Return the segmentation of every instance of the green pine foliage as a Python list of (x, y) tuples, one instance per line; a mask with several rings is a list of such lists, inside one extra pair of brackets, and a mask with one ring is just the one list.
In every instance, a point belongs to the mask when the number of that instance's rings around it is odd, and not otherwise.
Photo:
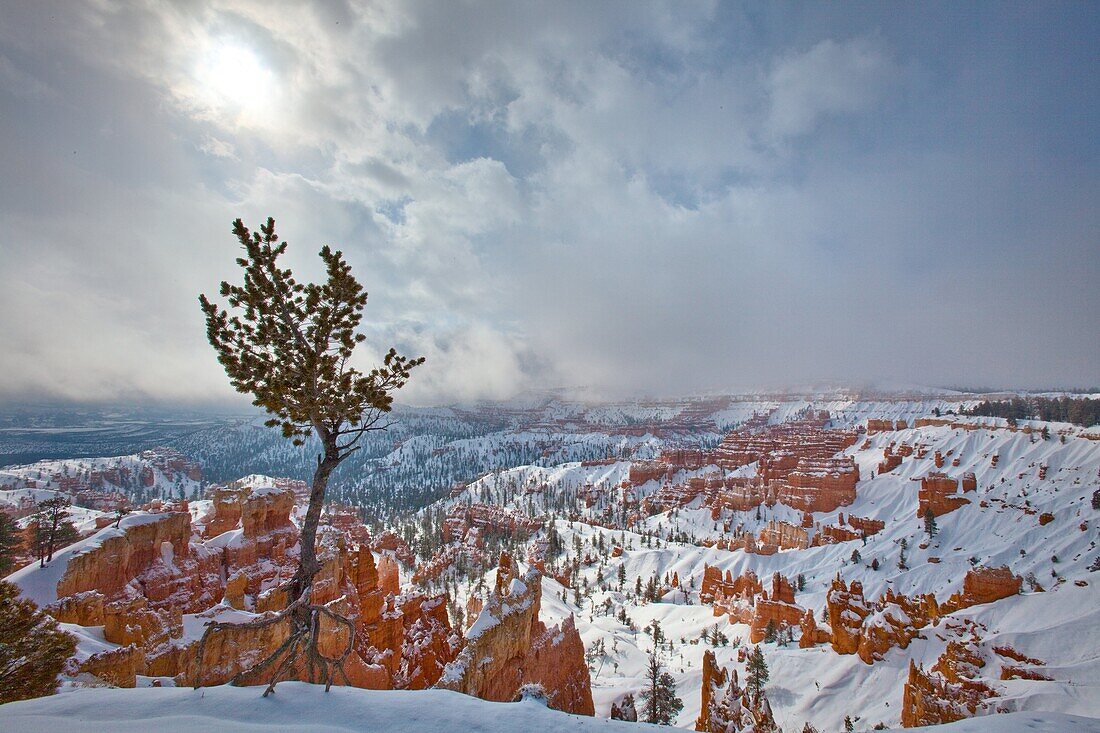
[(22, 546), (22, 540), (20, 530), (12, 517), (4, 512), (0, 512), (0, 576), (6, 576), (14, 569), (15, 559)]
[(365, 373), (350, 365), (354, 350), (366, 337), (359, 332), (367, 296), (341, 252), (324, 245), (319, 254), (328, 276), (324, 283), (301, 283), (278, 263), (288, 246), (275, 232), (275, 220), (270, 217), (258, 232), (252, 232), (237, 218), (232, 229), (246, 256), (236, 259), (244, 274), (242, 286), (222, 281), (219, 293), (228, 303), (228, 311), (201, 294), (199, 299), (206, 321), (208, 338), (234, 389), (253, 396), (253, 403), (272, 415), (266, 425), (280, 428), (284, 436), (300, 446), (312, 434), (320, 443), (309, 506), (302, 526), (300, 567), (295, 577), (296, 591), (306, 591), (319, 567), (315, 547), (316, 531), (331, 472), (360, 446), (356, 444), (365, 433), (387, 427), (381, 421), (392, 408), (393, 393), (405, 385), (412, 369), (424, 362), (423, 358), (409, 358), (389, 349), (382, 364)]
[(76, 639), (60, 629), (58, 623), (29, 600), (21, 597), (18, 587), (5, 581), (0, 581), (0, 704), (53, 694), (57, 688), (57, 678), (68, 659), (76, 651)]
[(769, 678), (770, 673), (763, 652), (757, 644), (747, 657), (746, 680), (746, 689), (755, 700), (760, 695)]
[(1016, 398), (998, 401), (984, 401), (971, 408), (960, 411), (965, 415), (986, 416), (1005, 418), (1010, 420), (1031, 419), (1056, 422), (1066, 422), (1088, 427), (1100, 424), (1100, 399), (1071, 397), (1054, 398), (1040, 397)]
[(683, 702), (676, 694), (675, 682), (672, 676), (664, 669), (655, 649), (650, 655), (646, 670), (647, 686), (641, 691), (639, 696), (643, 702), (642, 713), (645, 722), (671, 726), (683, 707)]

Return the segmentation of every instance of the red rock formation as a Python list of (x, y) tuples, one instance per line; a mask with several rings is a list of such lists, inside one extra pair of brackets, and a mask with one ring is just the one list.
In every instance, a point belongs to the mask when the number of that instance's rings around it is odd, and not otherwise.
[(917, 517), (922, 519), (930, 508), (934, 516), (941, 516), (969, 503), (969, 500), (957, 495), (958, 481), (942, 473), (932, 472), (921, 479), (921, 484), (918, 494), (918, 504)]
[(986, 699), (995, 695), (994, 691), (976, 678), (977, 672), (984, 664), (973, 640), (967, 642), (952, 640), (931, 670), (926, 672), (910, 661), (909, 674), (904, 688), (901, 717), (903, 727), (911, 727), (935, 725), (957, 721), (974, 715)]
[(106, 595), (115, 594), (167, 553), (174, 558), (185, 559), (189, 553), (190, 515), (180, 514), (147, 515), (129, 518), (123, 529), (107, 531), (97, 545), (71, 557), (57, 588), (58, 597), (72, 596), (87, 591), (97, 591)]
[(927, 673), (910, 660), (907, 680), (904, 686), (901, 719), (902, 726), (906, 728), (942, 724), (964, 719), (968, 715), (949, 697), (946, 682), (934, 675)]
[(761, 532), (755, 552), (759, 554), (772, 554), (776, 551), (790, 549), (807, 549), (810, 545), (808, 532), (804, 529), (786, 522), (770, 520)]
[(878, 474), (882, 474), (890, 472), (902, 464), (903, 456), (899, 453), (893, 453), (894, 443), (890, 443), (884, 450), (884, 454), (883, 461), (878, 464)]
[(241, 519), (242, 506), (245, 490), (239, 488), (217, 487), (211, 492), (210, 497), (213, 503), (213, 513), (206, 520), (204, 536), (208, 538), (214, 537), (237, 527)]
[(831, 641), (834, 651), (839, 654), (853, 654), (858, 652), (863, 621), (872, 612), (864, 597), (862, 586), (858, 581), (852, 581), (851, 586), (846, 586), (838, 574), (834, 580), (831, 588), (827, 595), (827, 603), (829, 622), (832, 630)]
[(394, 686), (400, 689), (425, 689), (435, 684), (443, 673), (445, 665), (455, 658), (463, 642), (461, 637), (451, 626), (448, 618), (444, 596), (427, 597), (421, 593), (397, 598), (394, 605), (401, 617), (403, 632), (400, 662), (394, 678)]
[(818, 627), (812, 609), (807, 609), (800, 622), (801, 630), (801, 636), (799, 640), (799, 648), (809, 648), (822, 643), (826, 643), (830, 641), (830, 634), (825, 630)]
[(861, 539), (861, 534), (852, 529), (841, 526), (823, 526), (819, 534), (815, 536), (812, 545), (817, 546), (852, 541)]
[(380, 555), (376, 564), (378, 577), (378, 587), (383, 594), (392, 594), (397, 595), (400, 591), (400, 574), (398, 566), (393, 557), (387, 554)]
[[(736, 671), (715, 670), (712, 658), (711, 685), (707, 684), (704, 676), (701, 711), (696, 723), (696, 730), (711, 733), (766, 733), (778, 731), (770, 705), (766, 697), (762, 696), (752, 698), (745, 689), (740, 687)], [(728, 678), (728, 685), (723, 691), (717, 682)], [(704, 655), (704, 666), (708, 662)]]
[(729, 674), (726, 669), (717, 665), (713, 651), (708, 649), (704, 652), (702, 668), (701, 708), (696, 723), (695, 730), (704, 732), (718, 729), (725, 733), (725, 726), (718, 728), (720, 722), (715, 705), (721, 699), (729, 681)]
[(707, 487), (706, 479), (699, 477), (693, 477), (688, 479), (686, 484), (664, 484), (655, 492), (642, 500), (641, 505), (643, 510), (649, 515), (685, 506), (705, 491)]
[(723, 509), (734, 511), (748, 511), (764, 503), (767, 498), (761, 478), (755, 477), (729, 477), (724, 482), (722, 488), (718, 489), (710, 502), (712, 509), (712, 517), (717, 519)]
[[(66, 622), (103, 626), (104, 639), (121, 647), (87, 661), (83, 669), (118, 684), (132, 684), (133, 675), (174, 676), (181, 685), (197, 682), (201, 667), (203, 684), (221, 684), (277, 648), (289, 633), (287, 623), (261, 628), (232, 628), (209, 636), (202, 661), (197, 658), (197, 638), (183, 638), (183, 612), (214, 620), (230, 607), (261, 612), (282, 608), (287, 601), (283, 582), (292, 575), (297, 559), (298, 531), (290, 520), (295, 495), (291, 487), (242, 491), (239, 504), (227, 490), (217, 502), (226, 525), (238, 510), (242, 528), (239, 535), (207, 544), (192, 543), (189, 513), (137, 515), (125, 519), (120, 529), (103, 530), (97, 543), (71, 558), (58, 585), (59, 600), (47, 610)], [(394, 557), (405, 543), (393, 544), (394, 550), (383, 550), (378, 563), (365, 545), (351, 551), (346, 533), (331, 525), (321, 526), (318, 554), (323, 566), (315, 579), (313, 602), (328, 605), (357, 624), (356, 644), (344, 667), (352, 685), (373, 688), (420, 688), (432, 685), (462, 646), (461, 635), (450, 627), (444, 598), (416, 594), (399, 596), (399, 572)], [(322, 622), (321, 646), (331, 654), (339, 653), (347, 642), (343, 627)], [(307, 669), (290, 670), (290, 678), (308, 679)], [(267, 682), (264, 676), (243, 683)]]
[(659, 480), (669, 475), (672, 471), (670, 465), (657, 461), (632, 461), (628, 471), (628, 481), (633, 486), (640, 486), (650, 481)]
[(103, 594), (96, 591), (88, 591), (78, 594), (62, 597), (48, 608), (49, 613), (60, 622), (87, 626), (98, 626), (104, 624), (104, 605), (106, 600)]
[(136, 675), (144, 671), (144, 662), (142, 650), (136, 646), (131, 645), (98, 653), (89, 657), (78, 665), (76, 672), (90, 674), (113, 686), (123, 688), (136, 688)]
[(849, 514), (847, 517), (847, 524), (857, 531), (863, 536), (868, 537), (875, 535), (885, 528), (885, 521), (860, 517)]
[(245, 538), (254, 539), (263, 535), (267, 535), (279, 530), (293, 528), (289, 515), (294, 507), (295, 499), (292, 490), (273, 487), (253, 489), (242, 506), (241, 522)]
[(889, 432), (895, 429), (893, 420), (873, 419), (868, 419), (866, 422), (866, 431), (868, 435), (873, 435), (882, 432)]
[(757, 644), (765, 639), (769, 624), (776, 632), (800, 625), (805, 613), (804, 609), (792, 603), (762, 599), (756, 600), (750, 624), (750, 643)]
[(852, 503), (856, 497), (856, 485), (860, 478), (858, 466), (850, 456), (841, 458), (812, 459), (808, 458), (799, 459), (796, 468), (787, 474), (786, 480), (777, 484), (776, 489), (777, 499), (788, 506), (808, 512), (828, 512)]
[(400, 562), (408, 566), (414, 565), (416, 561), (415, 554), (404, 540), (393, 532), (387, 530), (369, 543), (372, 550), (378, 553), (385, 552), (391, 554)]
[(1022, 586), (1022, 578), (1013, 574), (1009, 568), (1004, 566), (995, 568), (980, 567), (968, 571), (965, 577), (962, 591), (952, 595), (944, 605), (946, 612), (951, 612), (975, 605), (993, 602), (1019, 593)]
[(857, 652), (861, 660), (868, 664), (884, 658), (886, 652), (895, 647), (907, 648), (911, 639), (916, 636), (917, 630), (913, 621), (901, 606), (896, 603), (888, 603), (882, 608), (875, 611), (865, 620), (862, 628)]
[(541, 523), (522, 514), (486, 504), (472, 504), (453, 507), (444, 521), (444, 539), (450, 541), (463, 541), (472, 527), (480, 531), (489, 530), (496, 532), (527, 535), (539, 529)]
[(734, 598), (746, 598), (750, 599), (763, 591), (763, 585), (752, 571), (748, 571), (744, 574), (734, 579), (728, 570), (724, 575), (718, 567), (714, 566), (704, 565), (704, 570), (700, 593), (701, 602), (712, 602), (717, 599)]
[(851, 515), (846, 518), (844, 514), (839, 514), (838, 519), (838, 526), (827, 525), (821, 528), (821, 532), (814, 537), (813, 545), (817, 546), (866, 538), (878, 533), (885, 527), (885, 522)]
[(793, 584), (786, 578), (777, 572), (772, 575), (770, 600), (782, 602), (790, 604), (794, 604), (795, 589)]
[(512, 701), (520, 686), (529, 682), (539, 682), (547, 692), (552, 707), (574, 713), (594, 715), (589, 674), (584, 658), (583, 644), (571, 619), (561, 625), (548, 630), (538, 619), (541, 596), (541, 573), (534, 567), (522, 576), (509, 556), (502, 553), (494, 591), (467, 634), (467, 645), (447, 667), (436, 686), (496, 701)]

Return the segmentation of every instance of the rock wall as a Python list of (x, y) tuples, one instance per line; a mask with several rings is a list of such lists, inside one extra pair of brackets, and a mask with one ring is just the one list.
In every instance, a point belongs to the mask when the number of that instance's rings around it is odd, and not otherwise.
[(920, 488), (918, 492), (918, 501), (917, 518), (923, 518), (930, 508), (934, 516), (941, 516), (970, 503), (967, 499), (958, 494), (958, 481), (942, 473), (932, 472), (921, 479)]
[(1013, 574), (1007, 566), (993, 568), (981, 567), (969, 570), (964, 578), (963, 590), (952, 595), (944, 605), (945, 612), (951, 612), (979, 604), (989, 603), (1018, 594), (1022, 587), (1022, 578)]
[(495, 588), (467, 633), (467, 644), (454, 661), (448, 664), (436, 686), (495, 701), (511, 701), (524, 683), (537, 682), (543, 685), (552, 707), (572, 713), (594, 715), (589, 673), (584, 658), (583, 644), (571, 620), (548, 630), (538, 619), (541, 596), (541, 573), (534, 567), (522, 576), (511, 557), (502, 552), (497, 572)]
[(71, 596), (88, 591), (98, 591), (106, 595), (116, 594), (163, 556), (163, 552), (170, 551), (173, 558), (186, 558), (190, 548), (190, 516), (182, 513), (167, 514), (129, 518), (124, 529), (108, 530), (97, 545), (71, 557), (57, 587), (58, 598)]

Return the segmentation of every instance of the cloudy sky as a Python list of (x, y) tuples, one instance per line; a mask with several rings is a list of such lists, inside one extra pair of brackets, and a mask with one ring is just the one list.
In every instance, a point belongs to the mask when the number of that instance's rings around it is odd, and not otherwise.
[(834, 380), (997, 386), (1089, 386), (1100, 383), (1100, 14), (1096, 3), (717, 4), (415, 2), (65, 2), (4, 2), (0, 22), (0, 398), (210, 400), (229, 393), (205, 336), (195, 296), (235, 273), (231, 220), (276, 217), (296, 271), (317, 276), (316, 251), (325, 242), (343, 248), (369, 292), (367, 343), (429, 357), (406, 397), (420, 403), (505, 397), (519, 390), (565, 385), (612, 393), (669, 394)]

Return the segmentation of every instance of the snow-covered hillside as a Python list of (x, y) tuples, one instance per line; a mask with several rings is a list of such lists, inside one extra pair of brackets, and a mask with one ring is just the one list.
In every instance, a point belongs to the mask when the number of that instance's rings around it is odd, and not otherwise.
[[(628, 478), (630, 462), (517, 467), (485, 477), (439, 504), (440, 511), (462, 504), (487, 503), (537, 517), (558, 516), (553, 526), (565, 550), (564, 565), (585, 556), (569, 589), (552, 577), (544, 578), (543, 610), (552, 621), (574, 615), (591, 657), (596, 714), (605, 714), (624, 694), (642, 689), (646, 657), (655, 644), (646, 630), (656, 620), (668, 641), (662, 653), (685, 705), (677, 724), (690, 728), (699, 713), (704, 632), (717, 626), (732, 643), (714, 649), (719, 664), (745, 672), (737, 647), (748, 642), (749, 626), (730, 622), (698, 599), (703, 570), (708, 564), (736, 577), (750, 571), (767, 580), (774, 572), (803, 583), (795, 602), (819, 615), (834, 577), (860, 582), (869, 601), (889, 591), (914, 596), (933, 593), (941, 602), (961, 590), (969, 569), (1006, 566), (1025, 580), (1023, 595), (959, 611), (947, 617), (944, 628), (928, 628), (906, 649), (894, 649), (871, 666), (852, 655), (838, 655), (826, 645), (807, 649), (770, 643), (763, 645), (773, 675), (767, 691), (778, 723), (786, 730), (799, 730), (806, 721), (828, 730), (839, 729), (846, 715), (858, 718), (858, 731), (880, 722), (897, 727), (909, 660), (931, 668), (953, 636), (949, 625), (969, 619), (980, 625), (986, 665), (980, 674), (997, 692), (988, 711), (1045, 710), (1100, 717), (1100, 586), (1097, 582), (1099, 513), (1092, 497), (1100, 488), (1100, 443), (1079, 427), (1034, 422), (1028, 431), (1010, 430), (1002, 419), (966, 418), (976, 429), (938, 425), (876, 433), (845, 450), (861, 469), (855, 502), (830, 512), (812, 513), (811, 535), (847, 514), (884, 522), (883, 530), (864, 539), (761, 555), (702, 546), (729, 534), (730, 526), (757, 533), (774, 519), (800, 525), (805, 515), (780, 503), (754, 512), (723, 512), (718, 519), (700, 498), (680, 508), (654, 514), (627, 526), (607, 525), (607, 506), (618, 501), (616, 489)], [(976, 486), (963, 507), (937, 518), (936, 534), (930, 538), (918, 508), (919, 480), (938, 469), (956, 478), (973, 473)], [(1051, 680), (1000, 680), (1003, 659), (989, 651), (1004, 645), (1043, 662), (1042, 674)], [(670, 591), (657, 603), (645, 602), (631, 592), (637, 581), (661, 580), (675, 574), (688, 592)], [(889, 473), (876, 472), (888, 445), (905, 443), (923, 449)], [(870, 414), (910, 420), (922, 414), (902, 405), (890, 410), (875, 405)], [(719, 470), (713, 466), (674, 474), (672, 484)], [(656, 492), (661, 482), (652, 481), (632, 489), (641, 498)], [(945, 457), (943, 469), (933, 465), (936, 451)], [(620, 557), (607, 555), (614, 546), (624, 548)]]
[(26, 465), (10, 466), (0, 469), (0, 505), (8, 505), (11, 511), (18, 513), (21, 507), (43, 497), (42, 491), (62, 492), (74, 499), (74, 503), (107, 506), (117, 495), (140, 503), (154, 498), (183, 499), (200, 496), (202, 489), (201, 471), (197, 465), (172, 449), (156, 448), (133, 455), (98, 458), (85, 458), (46, 460)]

